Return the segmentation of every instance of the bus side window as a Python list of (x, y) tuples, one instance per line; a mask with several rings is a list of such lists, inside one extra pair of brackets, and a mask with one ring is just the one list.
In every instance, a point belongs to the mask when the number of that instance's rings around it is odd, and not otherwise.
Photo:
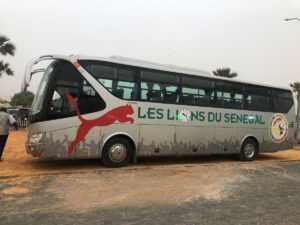
[(179, 90), (178, 86), (174, 85), (169, 85), (163, 84), (165, 85), (162, 85), (163, 98), (164, 102), (171, 103), (178, 103), (179, 101)]
[(251, 85), (247, 85), (245, 91), (245, 106), (244, 108), (248, 110), (262, 111), (266, 111), (269, 112), (273, 111), (272, 106), (270, 89), (262, 87)]
[(180, 101), (184, 104), (192, 105), (207, 106), (211, 106), (213, 103), (213, 81), (212, 81), (208, 79), (198, 77), (198, 78), (182, 76), (182, 91)]
[(147, 82), (141, 82), (141, 94), (140, 99), (143, 100), (148, 100), (148, 86)]
[(182, 88), (181, 103), (189, 105), (195, 105), (195, 96), (199, 95), (198, 94), (198, 89), (195, 88), (183, 87)]
[(111, 92), (112, 92), (113, 84), (113, 80), (109, 79), (107, 79), (99, 78), (98, 81), (107, 89)]
[(274, 112), (282, 113), (286, 113), (290, 110), (293, 105), (293, 97), (291, 92), (289, 91), (273, 89), (272, 92), (272, 100)]
[(157, 102), (161, 102), (162, 100), (162, 92), (160, 84), (151, 82), (141, 82), (141, 99), (144, 100)]
[(106, 63), (104, 63), (96, 61), (85, 61), (80, 64), (87, 70), (88, 74), (89, 73), (101, 84), (110, 92), (113, 93), (113, 89), (115, 88), (117, 76), (116, 69), (112, 66)]
[(174, 103), (178, 103), (179, 101), (179, 91), (178, 82), (179, 78), (176, 75), (158, 71), (147, 70), (143, 70), (142, 72), (141, 70), (141, 90), (140, 99), (143, 100), (157, 102)]
[(137, 71), (131, 68), (123, 67), (119, 67), (117, 70), (117, 79), (115, 87), (113, 90), (113, 92), (117, 97), (128, 100), (135, 100), (137, 99), (138, 89), (137, 77), (138, 73)]
[(215, 104), (220, 107), (236, 109), (242, 109), (243, 107), (243, 101), (244, 89), (242, 84), (224, 81), (216, 81), (215, 83), (216, 99)]
[(129, 66), (113, 65), (104, 62), (92, 61), (85, 61), (87, 62), (82, 62), (82, 66), (99, 82), (111, 93), (115, 96), (122, 99), (129, 100), (136, 100), (138, 96), (138, 84), (137, 80), (138, 72), (135, 68)]
[(79, 91), (79, 95), (77, 97), (78, 102), (80, 111), (83, 114), (95, 112), (104, 109), (105, 105), (105, 103), (96, 92), (94, 88), (85, 80), (83, 80), (82, 85), (82, 86)]
[(131, 100), (135, 100), (136, 98), (136, 94), (135, 94), (137, 91), (136, 84), (134, 82), (124, 81), (118, 81), (117, 84), (115, 91), (114, 89), (114, 94), (118, 97), (124, 99)]

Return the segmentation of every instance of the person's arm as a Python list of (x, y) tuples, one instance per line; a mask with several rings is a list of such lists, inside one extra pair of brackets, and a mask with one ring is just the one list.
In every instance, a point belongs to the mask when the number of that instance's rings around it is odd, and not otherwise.
[(9, 121), (10, 125), (14, 125), (16, 122), (15, 118), (11, 115), (9, 115)]
[(18, 125), (16, 119), (13, 117), (15, 116), (9, 115), (9, 122), (11, 126), (14, 126), (15, 130), (18, 130)]

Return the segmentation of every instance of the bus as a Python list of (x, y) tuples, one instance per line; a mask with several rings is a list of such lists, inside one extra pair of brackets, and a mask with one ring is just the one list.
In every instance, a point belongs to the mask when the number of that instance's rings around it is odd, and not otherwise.
[[(23, 91), (29, 86), (31, 78), (34, 74), (42, 74), (39, 86), (33, 102), (29, 118), (28, 137), (26, 144), (27, 153), (43, 159), (87, 159), (94, 158), (101, 159), (104, 165), (114, 167), (120, 167), (136, 161), (139, 157), (156, 156), (188, 156), (222, 154), (237, 154), (240, 160), (247, 161), (253, 161), (259, 153), (272, 152), (292, 148), (295, 141), (296, 115), (292, 91), (286, 88), (212, 76), (209, 72), (170, 65), (165, 65), (122, 57), (101, 58), (82, 56), (45, 55), (35, 59), (29, 63), (26, 69), (23, 85)], [(35, 66), (45, 60), (49, 61), (46, 69)]]

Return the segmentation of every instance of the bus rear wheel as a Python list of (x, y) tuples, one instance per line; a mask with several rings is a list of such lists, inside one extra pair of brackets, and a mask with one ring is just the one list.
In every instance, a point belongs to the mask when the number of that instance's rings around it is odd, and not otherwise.
[(245, 140), (242, 146), (239, 157), (241, 161), (251, 161), (255, 160), (258, 153), (258, 146), (256, 141), (250, 138), (249, 138)]
[(133, 152), (133, 148), (130, 142), (125, 138), (120, 137), (116, 137), (109, 140), (105, 145), (103, 149), (102, 160), (103, 164), (108, 167), (119, 167), (126, 166), (130, 161), (132, 157)]

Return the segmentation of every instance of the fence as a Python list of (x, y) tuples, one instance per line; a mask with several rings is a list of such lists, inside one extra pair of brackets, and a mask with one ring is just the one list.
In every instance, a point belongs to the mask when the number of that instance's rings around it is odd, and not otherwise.
[(27, 128), (28, 124), (28, 119), (26, 118), (21, 118), (17, 119), (17, 124), (18, 128)]
[(28, 120), (30, 109), (28, 108), (19, 108), (13, 107), (15, 108), (8, 108), (7, 110), (9, 114), (10, 114), (16, 119), (17, 123), (17, 127), (20, 128), (25, 128), (29, 125)]

